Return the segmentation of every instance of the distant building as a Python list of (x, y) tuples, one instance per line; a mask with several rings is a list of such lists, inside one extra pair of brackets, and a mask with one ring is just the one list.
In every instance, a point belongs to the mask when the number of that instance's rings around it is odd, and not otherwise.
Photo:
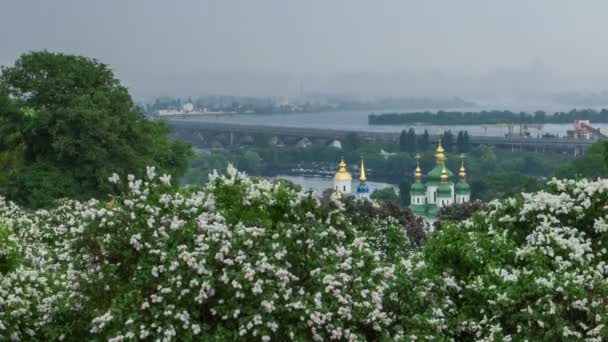
[[(346, 163), (342, 159), (339, 165), (339, 169), (336, 173), (334, 177), (334, 191), (339, 192), (337, 193), (348, 195), (352, 194), (352, 178), (351, 174), (347, 171), (346, 167)], [(366, 183), (367, 178), (366, 177), (365, 168), (363, 160), (361, 160), (361, 166), (360, 170), (359, 185), (355, 188), (356, 193), (354, 194), (356, 198), (362, 200), (369, 199), (369, 188)]]
[(419, 163), (420, 155), (416, 155), (417, 161), (417, 165), (415, 173), (415, 181), (410, 190), (411, 199), (411, 203), (410, 207), (416, 215), (421, 216), (432, 222), (436, 219), (437, 213), (441, 207), (449, 206), (455, 203), (464, 203), (470, 201), (470, 187), (466, 181), (466, 171), (464, 165), (464, 155), (461, 154), (461, 167), (459, 171), (459, 180), (456, 184), (452, 181), (454, 177), (453, 173), (445, 167), (445, 153), (440, 141), (435, 155), (436, 161), (436, 166), (426, 175), (426, 184), (422, 180), (422, 174)]
[(361, 200), (365, 200), (369, 199), (370, 194), (369, 193), (369, 188), (366, 183), (366, 177), (364, 163), (362, 158), (361, 162), (360, 175), (360, 182), (356, 189), (357, 197), (357, 198)]
[(162, 109), (157, 111), (156, 115), (160, 117), (174, 116), (195, 115), (216, 115), (233, 114), (237, 113), (233, 111), (228, 112), (222, 111), (210, 111), (206, 108), (202, 108), (196, 109), (192, 102), (187, 102), (179, 109)]
[(339, 169), (334, 177), (334, 190), (342, 194), (351, 194), (352, 177), (350, 173), (346, 169), (346, 164), (343, 159), (342, 159), (339, 165)]
[(589, 120), (576, 120), (574, 126), (574, 130), (568, 130), (566, 135), (570, 138), (579, 139), (591, 140), (592, 138), (591, 124)]

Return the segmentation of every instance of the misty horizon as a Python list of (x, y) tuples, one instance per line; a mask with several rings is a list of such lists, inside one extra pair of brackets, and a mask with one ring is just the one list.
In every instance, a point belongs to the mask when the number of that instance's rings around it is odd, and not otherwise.
[(285, 2), (281, 1), (180, 1), (173, 3), (135, 1), (123, 2), (115, 0), (83, 4), (65, 0), (46, 2), (8, 0), (0, 13), (0, 35), (3, 45), (0, 55), (0, 65), (12, 65), (19, 55), (28, 51), (45, 49), (95, 58), (111, 67), (136, 98), (145, 99), (161, 96), (239, 95), (244, 96), (297, 96), (303, 94), (323, 94), (368, 97), (460, 97), (473, 100), (506, 101), (537, 101), (562, 93), (600, 93), (608, 89), (608, 48), (600, 44), (608, 26), (603, 19), (608, 3), (597, 1), (582, 3), (550, 1), (496, 3), (478, 0), (455, 3), (332, 1)]

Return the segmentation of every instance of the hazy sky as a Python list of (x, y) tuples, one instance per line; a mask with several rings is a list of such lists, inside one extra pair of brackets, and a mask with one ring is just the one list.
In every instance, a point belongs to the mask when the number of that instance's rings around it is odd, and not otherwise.
[(307, 91), (340, 91), (349, 87), (349, 74), (368, 87), (378, 81), (377, 94), (405, 80), (419, 80), (420, 89), (410, 84), (406, 88), (414, 93), (432, 92), (435, 84), (440, 94), (452, 92), (456, 85), (447, 88), (435, 83), (465, 83), (473, 90), (472, 83), (512, 77), (511, 73), (544, 73), (538, 81), (559, 83), (559, 90), (595, 89), (603, 84), (608, 66), (608, 19), (608, 1), (514, 0), (505, 1), (481, 0), (358, 1), (354, 0), (189, 0), (179, 1), (143, 0), (46, 0), (0, 0), (0, 65), (9, 65), (22, 53), (29, 50), (43, 49), (88, 55), (111, 65), (119, 76), (139, 95), (171, 94), (182, 91), (193, 93), (273, 93), (293, 86), (294, 80), (306, 80)]

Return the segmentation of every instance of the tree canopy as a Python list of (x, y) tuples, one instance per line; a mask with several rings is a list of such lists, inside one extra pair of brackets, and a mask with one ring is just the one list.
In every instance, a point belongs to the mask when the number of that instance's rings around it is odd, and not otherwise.
[(163, 123), (147, 120), (143, 112), (136, 107), (127, 89), (115, 77), (110, 67), (90, 58), (43, 51), (25, 53), (11, 67), (2, 67), (0, 78), (0, 146), (3, 159), (11, 160), (10, 167), (2, 169), (1, 185), (8, 197), (29, 207), (38, 207), (47, 205), (54, 199), (61, 197), (87, 198), (104, 194), (111, 190), (104, 180), (114, 171), (130, 173), (136, 173), (147, 165), (156, 165), (163, 171), (177, 176), (185, 172), (191, 151), (189, 145), (168, 139), (169, 129)]
[(590, 120), (597, 123), (604, 123), (608, 122), (608, 109), (603, 109), (599, 111), (591, 109), (574, 109), (568, 112), (557, 112), (550, 115), (542, 111), (537, 111), (533, 113), (502, 111), (460, 112), (456, 111), (452, 112), (440, 111), (436, 113), (429, 112), (395, 113), (371, 114), (368, 117), (369, 124), (376, 125), (430, 124), (445, 125), (461, 125), (494, 124), (504, 123), (511, 124), (534, 124), (557, 123), (572, 123), (576, 120)]

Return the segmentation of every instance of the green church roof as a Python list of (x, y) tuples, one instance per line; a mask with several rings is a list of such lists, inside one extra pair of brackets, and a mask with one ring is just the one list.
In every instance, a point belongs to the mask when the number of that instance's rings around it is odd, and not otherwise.
[(424, 195), (426, 192), (426, 185), (421, 182), (417, 181), (412, 185), (410, 190), (411, 194), (416, 195)]
[(439, 198), (440, 197), (450, 197), (452, 194), (452, 189), (449, 183), (441, 183), (437, 190)]
[[(436, 165), (431, 171), (427, 173), (427, 181), (430, 182), (440, 182), (441, 175), (443, 167), (440, 165)], [(450, 170), (446, 168), (447, 173), (448, 175), (448, 179), (452, 179), (453, 175), (453, 174)]]
[(455, 186), (455, 190), (457, 194), (466, 194), (470, 193), (470, 188), (469, 184), (465, 181), (459, 181)]

